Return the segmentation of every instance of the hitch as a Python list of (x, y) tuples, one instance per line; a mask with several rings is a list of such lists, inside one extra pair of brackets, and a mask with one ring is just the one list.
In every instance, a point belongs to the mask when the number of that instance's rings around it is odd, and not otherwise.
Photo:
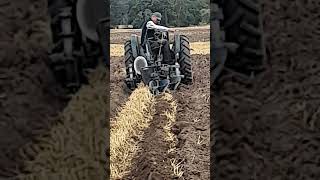
[(181, 81), (181, 79), (185, 77), (184, 76), (180, 74), (180, 69), (179, 71), (180, 66), (177, 62), (175, 65), (161, 65), (160, 67), (156, 65), (150, 66), (145, 67), (141, 68), (141, 73), (144, 84), (148, 85), (149, 88), (151, 93), (155, 95), (158, 95), (164, 92), (169, 88), (171, 90), (176, 90)]
[(166, 91), (168, 88), (170, 84), (170, 81), (167, 79), (163, 79), (165, 80), (153, 80), (149, 82), (149, 88), (152, 94), (154, 95), (158, 95)]

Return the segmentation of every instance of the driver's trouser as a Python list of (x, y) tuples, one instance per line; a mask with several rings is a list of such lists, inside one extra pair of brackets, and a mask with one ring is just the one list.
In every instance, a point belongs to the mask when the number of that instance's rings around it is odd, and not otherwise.
[[(161, 46), (163, 57), (163, 63), (168, 64), (172, 64), (173, 61), (172, 61), (170, 48), (169, 41), (165, 39), (164, 41), (163, 39), (162, 48)], [(152, 42), (150, 43), (152, 50), (153, 48), (153, 53), (159, 53), (160, 43), (158, 42)], [(154, 54), (154, 57), (158, 55), (159, 54)]]

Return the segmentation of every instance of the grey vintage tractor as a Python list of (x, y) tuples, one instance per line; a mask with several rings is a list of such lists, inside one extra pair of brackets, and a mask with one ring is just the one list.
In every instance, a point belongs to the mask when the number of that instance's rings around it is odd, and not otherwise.
[(81, 84), (86, 82), (86, 76), (90, 68), (94, 68), (100, 60), (104, 59), (107, 65), (109, 65), (109, 50), (108, 46), (109, 38), (109, 25), (108, 10), (109, 6), (107, 1), (97, 0), (48, 0), (48, 8), (51, 21), (51, 27), (52, 41), (49, 53), (50, 57), (50, 65), (57, 78), (64, 86), (72, 91), (76, 91), (80, 86)]
[[(140, 39), (137, 35), (131, 35), (131, 39), (126, 42), (124, 47), (125, 51), (125, 55), (126, 77), (125, 81), (128, 88), (134, 90), (141, 81), (148, 86), (152, 94), (158, 95), (167, 89), (176, 90), (180, 83), (187, 84), (192, 84), (192, 65), (191, 61), (189, 40), (186, 36), (180, 35), (178, 31), (175, 31), (172, 46), (170, 50), (171, 62), (163, 62), (163, 56), (162, 45), (164, 40), (169, 41), (169, 32), (156, 31), (155, 38), (146, 39), (146, 43), (141, 44)], [(154, 47), (150, 42), (154, 41), (160, 45)]]

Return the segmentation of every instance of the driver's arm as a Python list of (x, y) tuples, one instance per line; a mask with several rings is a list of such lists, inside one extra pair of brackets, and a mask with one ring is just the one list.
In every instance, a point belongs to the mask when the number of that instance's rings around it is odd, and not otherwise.
[(169, 28), (168, 28), (164, 26), (157, 25), (152, 21), (148, 21), (146, 26), (148, 30), (149, 29), (156, 29), (162, 31), (169, 31)]

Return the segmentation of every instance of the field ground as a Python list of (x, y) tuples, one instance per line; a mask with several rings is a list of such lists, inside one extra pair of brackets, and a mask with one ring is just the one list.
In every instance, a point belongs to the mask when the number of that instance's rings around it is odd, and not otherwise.
[[(191, 42), (190, 45), (191, 50), (191, 54), (209, 54), (210, 52), (210, 42), (208, 41), (206, 42)], [(110, 44), (110, 56), (114, 57), (118, 56), (123, 56), (124, 54), (124, 45), (122, 44)]]
[(320, 2), (316, 0), (297, 1), (283, 0), (262, 0), (265, 38), (270, 53), (267, 71), (251, 81), (245, 80), (235, 74), (227, 73), (219, 80), (220, 87), (214, 94), (212, 101), (215, 116), (220, 122), (216, 145), (217, 152), (213, 152), (217, 155), (216, 173), (218, 179), (319, 179), (320, 173), (319, 161), (320, 157), (320, 149), (319, 132), (320, 128), (319, 113), (320, 97), (319, 93), (320, 51)]
[[(172, 28), (178, 30), (180, 33), (189, 37), (190, 42), (208, 42), (210, 41), (210, 37), (209, 32), (210, 30), (210, 26), (199, 26), (195, 27), (190, 27), (176, 28)], [(131, 34), (135, 34), (139, 36), (141, 36), (141, 30), (139, 29), (113, 29), (111, 30), (110, 43), (113, 44), (124, 44), (126, 40), (129, 40)], [(169, 36), (171, 40), (173, 35), (173, 33), (170, 33)]]
[(3, 32), (0, 35), (1, 42), (0, 47), (0, 113), (0, 179), (5, 179), (16, 174), (17, 170), (22, 168), (22, 160), (19, 154), (20, 149), (33, 140), (33, 138), (51, 129), (52, 125), (59, 120), (58, 115), (64, 109), (67, 104), (68, 99), (64, 91), (55, 80), (54, 77), (46, 63), (48, 59), (47, 53), (49, 41), (49, 19), (47, 18), (46, 4), (45, 0), (30, 1), (26, 0), (15, 0), (11, 1), (1, 1), (0, 26)]
[[(130, 171), (131, 173), (131, 178), (145, 178), (152, 172), (163, 178), (172, 178), (169, 172), (161, 168), (163, 164), (159, 163), (163, 160), (167, 162), (166, 167), (171, 170), (170, 161), (175, 158), (178, 164), (181, 160), (182, 171), (184, 172), (183, 177), (186, 179), (208, 179), (209, 175), (209, 140), (210, 136), (209, 125), (210, 125), (209, 118), (210, 113), (209, 110), (209, 88), (210, 84), (209, 69), (209, 55), (192, 55), (194, 72), (194, 84), (190, 86), (183, 86), (176, 92), (172, 93), (173, 97), (177, 104), (176, 118), (171, 130), (177, 139), (175, 155), (170, 154), (166, 155), (166, 151), (170, 149), (170, 146), (164, 144), (163, 129), (168, 120), (161, 115), (166, 111), (169, 111), (167, 103), (162, 100), (157, 100), (156, 108), (156, 113), (151, 121), (150, 127), (144, 130), (145, 137), (143, 141), (139, 143), (139, 147), (144, 150), (139, 152), (134, 159), (133, 166)], [(126, 102), (130, 93), (125, 91), (125, 87), (123, 80), (125, 73), (117, 68), (123, 67), (122, 57), (113, 57), (111, 64), (111, 93), (111, 117), (115, 118), (120, 109)], [(140, 171), (143, 167), (149, 170)], [(158, 145), (163, 143), (163, 147)], [(163, 173), (163, 176), (158, 175)]]

